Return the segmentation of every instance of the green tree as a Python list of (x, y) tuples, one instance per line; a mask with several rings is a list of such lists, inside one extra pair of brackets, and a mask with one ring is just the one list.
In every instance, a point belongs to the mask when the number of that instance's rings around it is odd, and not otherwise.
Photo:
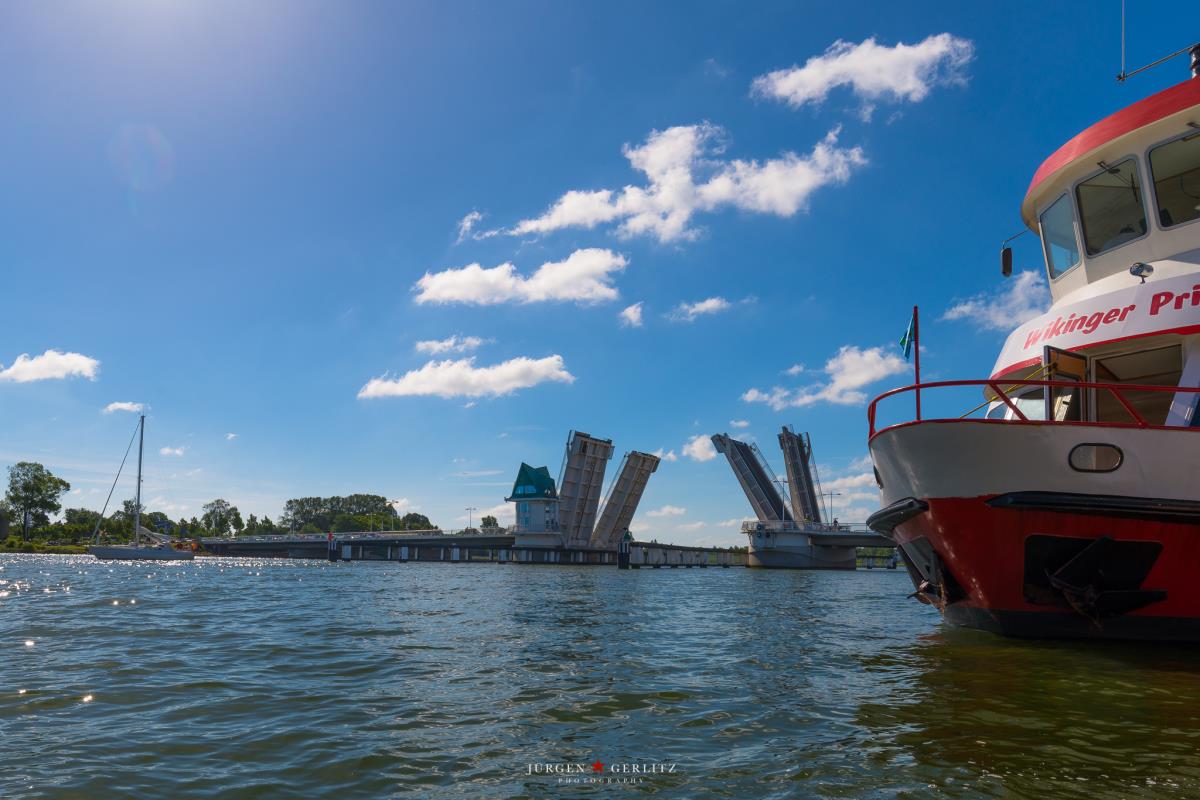
[(245, 524), (239, 510), (235, 507), (233, 507), (231, 513), (230, 523), (236, 535), (240, 535), (245, 527)]
[(497, 518), (492, 515), (484, 515), (480, 522), (480, 527), (485, 529), (490, 528), (498, 528), (499, 524)]
[(260, 533), (269, 535), (275, 533), (275, 525), (270, 519), (270, 518), (264, 515), (260, 523), (259, 530), (260, 528)]
[(40, 527), (49, 524), (49, 515), (59, 512), (61, 508), (60, 498), (70, 489), (70, 483), (55, 476), (41, 464), (33, 462), (20, 462), (9, 468), (9, 484), (5, 499), (16, 515), (15, 523), (23, 525), (24, 516), (28, 513), (33, 527)]
[(202, 507), (203, 513), (202, 521), (205, 529), (214, 534), (223, 536), (229, 533), (236, 516), (240, 522), (240, 514), (235, 507), (223, 499), (216, 499)]
[(358, 520), (353, 515), (347, 514), (340, 514), (334, 519), (333, 530), (336, 532), (353, 532), (362, 530), (363, 526), (360, 525)]
[(417, 513), (411, 512), (403, 516), (401, 521), (405, 530), (428, 530), (436, 527), (431, 522), (427, 516)]

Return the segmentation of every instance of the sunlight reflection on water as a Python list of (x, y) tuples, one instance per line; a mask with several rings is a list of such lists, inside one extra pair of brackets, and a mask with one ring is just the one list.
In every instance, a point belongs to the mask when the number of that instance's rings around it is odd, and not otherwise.
[[(0, 639), (12, 654), (0, 695), (0, 797), (389, 797), (559, 797), (625, 791), (683, 797), (1035, 796), (1122, 797), (1200, 791), (1200, 673), (1191, 650), (1021, 642), (941, 627), (930, 609), (903, 598), (911, 589), (903, 572), (819, 573), (729, 570), (619, 571), (615, 569), (494, 565), (343, 563), (202, 559), (170, 565), (100, 564), (85, 557), (0, 555), (13, 595), (0, 602)], [(564, 785), (552, 776), (528, 774), (532, 762), (608, 763), (673, 762), (678, 770), (630, 786)]]

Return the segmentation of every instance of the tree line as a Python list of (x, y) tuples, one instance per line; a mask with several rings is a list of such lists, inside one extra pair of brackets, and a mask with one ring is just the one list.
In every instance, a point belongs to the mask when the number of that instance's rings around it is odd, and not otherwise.
[[(244, 517), (236, 506), (220, 498), (203, 505), (201, 516), (172, 518), (165, 512), (141, 506), (141, 527), (180, 539), (207, 536), (281, 534), (291, 532), (313, 533), (362, 531), (425, 530), (437, 528), (425, 515), (410, 512), (401, 516), (384, 496), (370, 494), (354, 494), (347, 496), (295, 498), (287, 501), (277, 521), (251, 514)], [(134, 500), (125, 500), (119, 508), (102, 518), (100, 512), (83, 508), (63, 508), (62, 499), (71, 489), (70, 484), (36, 462), (20, 462), (8, 468), (8, 487), (0, 506), (0, 538), (17, 537), (29, 541), (75, 544), (85, 542), (98, 527), (108, 541), (123, 541), (133, 538), (133, 518), (138, 511)]]

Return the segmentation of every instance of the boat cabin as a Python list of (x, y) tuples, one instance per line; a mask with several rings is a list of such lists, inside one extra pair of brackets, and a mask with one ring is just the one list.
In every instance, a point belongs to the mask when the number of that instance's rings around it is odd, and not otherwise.
[[(1134, 104), (1083, 131), (1046, 160), (1034, 176), (1021, 208), (1024, 222), (1040, 237), (1053, 304), (1047, 313), (1023, 324), (1010, 336), (992, 372), (993, 379), (1071, 381), (1164, 388), (1120, 390), (1001, 386), (1027, 419), (1189, 426), (1200, 422), (1195, 411), (1200, 394), (1168, 391), (1173, 387), (1200, 387), (1200, 78), (1193, 78)], [(991, 392), (988, 418), (1015, 419), (1014, 409)]]

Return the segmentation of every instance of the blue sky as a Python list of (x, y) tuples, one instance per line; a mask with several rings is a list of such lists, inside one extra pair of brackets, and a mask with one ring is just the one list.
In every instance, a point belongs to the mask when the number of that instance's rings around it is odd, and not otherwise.
[[(843, 492), (835, 511), (843, 521), (870, 511), (864, 397), (909, 381), (895, 346), (914, 303), (922, 308), (925, 377), (984, 378), (1007, 331), (1046, 303), (1037, 248), (1025, 236), (1016, 264), (1038, 274), (1002, 282), (997, 263), (998, 242), (1020, 229), (1018, 205), (1038, 163), (1086, 124), (1188, 75), (1178, 61), (1119, 86), (1119, 3), (916, 4), (552, 3), (218, 3), (129, 1), (58, 6), (18, 1), (0, 7), (0, 142), (5, 190), (0, 196), (6, 322), (0, 342), (0, 464), (37, 459), (74, 484), (66, 504), (98, 507), (135, 421), (112, 402), (148, 406), (147, 494), (153, 508), (191, 517), (215, 496), (276, 518), (286, 497), (372, 492), (403, 500), (446, 527), (461, 527), (466, 507), (497, 507), (522, 460), (557, 471), (570, 428), (612, 438), (618, 450), (664, 451), (638, 519), (639, 534), (677, 542), (740, 543), (733, 523), (750, 511), (725, 463), (691, 441), (721, 430), (754, 437), (782, 470), (774, 435), (783, 423), (812, 433), (823, 477)], [(1131, 3), (1128, 48), (1131, 67), (1188, 44), (1157, 33), (1153, 19), (1197, 20), (1191, 4)]]

